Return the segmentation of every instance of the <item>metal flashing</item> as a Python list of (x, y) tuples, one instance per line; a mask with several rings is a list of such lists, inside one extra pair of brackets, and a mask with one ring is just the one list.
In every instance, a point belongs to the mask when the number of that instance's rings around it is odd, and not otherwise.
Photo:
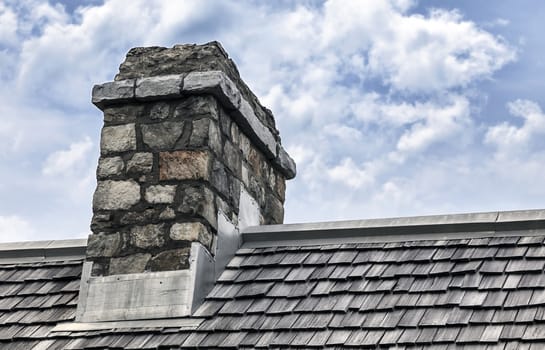
[(134, 328), (138, 329), (145, 328), (178, 328), (181, 330), (190, 330), (195, 329), (202, 323), (203, 319), (201, 318), (172, 318), (168, 319), (157, 319), (141, 320), (123, 321), (101, 322), (86, 323), (82, 322), (58, 323), (50, 332), (76, 332), (121, 329), (132, 329)]
[(524, 229), (524, 235), (545, 235), (545, 210), (524, 210), (520, 211), (489, 212), (423, 216), (327, 222), (297, 224), (270, 225), (249, 227), (242, 231), (243, 247), (261, 247), (287, 245), (303, 245), (370, 242), (396, 242), (410, 240), (437, 240), (463, 238), (475, 238), (495, 236), (519, 236)]
[(45, 261), (77, 260), (85, 258), (85, 252), (87, 244), (87, 239), (71, 239), (67, 240), (30, 241), (20, 242), (0, 243), (0, 264), (27, 263)]

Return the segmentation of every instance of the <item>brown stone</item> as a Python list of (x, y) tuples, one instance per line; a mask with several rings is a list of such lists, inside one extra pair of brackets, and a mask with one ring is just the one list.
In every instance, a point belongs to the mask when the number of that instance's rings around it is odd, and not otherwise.
[(182, 150), (184, 151), (164, 152), (159, 153), (159, 176), (160, 180), (193, 180), (202, 179), (207, 180), (209, 175), (209, 170), (210, 155), (208, 151), (200, 151)]
[(148, 270), (153, 271), (169, 271), (180, 270), (189, 268), (189, 264), (190, 248), (181, 248), (177, 249), (164, 251), (158, 254), (152, 258), (149, 262), (148, 266)]

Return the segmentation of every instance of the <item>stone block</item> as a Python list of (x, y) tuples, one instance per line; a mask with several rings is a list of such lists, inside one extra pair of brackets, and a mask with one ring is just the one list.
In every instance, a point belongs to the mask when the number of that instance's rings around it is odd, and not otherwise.
[(218, 191), (228, 197), (229, 189), (229, 182), (228, 175), (223, 164), (216, 160), (215, 159), (212, 166), (212, 170), (210, 176), (210, 181), (213, 187), (215, 187)]
[(244, 99), (242, 99), (238, 110), (234, 111), (232, 114), (239, 126), (252, 140), (257, 146), (259, 146), (268, 159), (272, 159), (276, 158), (277, 146), (276, 140), (272, 132), (257, 118), (251, 105)]
[(136, 150), (136, 132), (134, 123), (114, 126), (104, 126), (101, 133), (101, 141), (100, 145), (102, 154), (107, 154), (115, 152), (122, 152)]
[(181, 91), (184, 75), (178, 74), (168, 75), (139, 78), (136, 80), (135, 93), (135, 97), (138, 99), (147, 100), (176, 98), (181, 96)]
[(174, 119), (186, 119), (199, 118), (206, 117), (211, 119), (218, 120), (219, 116), (218, 104), (214, 97), (209, 95), (200, 95), (196, 96), (188, 96), (181, 101), (176, 107), (174, 111)]
[(284, 217), (284, 210), (282, 202), (270, 193), (266, 194), (265, 206), (263, 214), (264, 215), (266, 224), (282, 224)]
[(114, 233), (108, 234), (100, 232), (102, 233), (93, 234), (89, 235), (87, 243), (87, 248), (86, 253), (87, 257), (111, 257), (118, 254), (119, 250), (121, 246), (121, 242), (120, 233)]
[(158, 150), (172, 150), (177, 140), (179, 139), (183, 132), (184, 126), (184, 122), (161, 122), (163, 123), (149, 124), (145, 124), (141, 125), (143, 142), (151, 148)]
[(157, 218), (160, 213), (160, 209), (156, 208), (151, 208), (141, 211), (129, 211), (122, 215), (119, 222), (123, 225), (141, 224), (145, 224), (153, 221)]
[(209, 133), (209, 129), (210, 119), (208, 118), (203, 118), (196, 120), (192, 121), (192, 125), (191, 134), (189, 140), (189, 146), (194, 147), (199, 147), (208, 146)]
[(126, 80), (122, 80), (111, 82), (106, 83), (94, 86), (92, 92), (92, 103), (98, 107), (102, 109), (107, 105), (117, 103), (129, 101), (135, 97), (135, 79), (128, 79)]
[(145, 198), (148, 203), (156, 204), (161, 203), (173, 203), (176, 191), (176, 185), (155, 185), (147, 188), (145, 192)]
[(202, 151), (182, 150), (184, 151), (160, 152), (159, 157), (159, 176), (160, 180), (196, 180), (200, 179), (207, 180), (209, 177), (209, 166), (211, 159), (210, 155), (208, 151)]
[(93, 199), (93, 210), (105, 210), (128, 209), (132, 206), (140, 201), (140, 188), (139, 184), (132, 180), (120, 181), (107, 180), (105, 181), (99, 181)]
[(176, 213), (175, 212), (171, 207), (167, 207), (160, 213), (159, 218), (159, 219), (164, 220), (170, 220), (175, 218), (176, 217)]
[(177, 208), (178, 212), (184, 214), (204, 218), (213, 227), (217, 229), (217, 212), (214, 205), (214, 195), (211, 190), (204, 186), (194, 186), (182, 188), (180, 191), (181, 204)]
[(110, 261), (109, 271), (109, 275), (114, 275), (136, 273), (140, 273), (144, 272), (148, 263), (151, 258), (151, 254), (145, 253), (137, 253), (128, 256), (113, 258)]
[(132, 245), (136, 247), (144, 249), (158, 247), (162, 246), (164, 243), (164, 224), (150, 224), (143, 226), (136, 226), (130, 229), (130, 240)]
[(168, 118), (170, 114), (170, 105), (164, 102), (159, 102), (154, 104), (151, 108), (149, 112), (149, 115), (150, 119), (155, 120), (162, 120)]
[(153, 165), (153, 154), (148, 152), (140, 152), (134, 154), (127, 163), (127, 172), (130, 173), (141, 174), (145, 174), (151, 172)]
[(273, 160), (273, 162), (287, 179), (293, 179), (296, 175), (296, 164), (295, 162), (284, 149), (280, 144), (278, 153), (278, 157)]
[(119, 106), (109, 106), (103, 110), (104, 114), (104, 122), (108, 124), (113, 123), (117, 124), (122, 123), (124, 124), (134, 122), (143, 115), (144, 108), (142, 105), (123, 105)]
[(190, 248), (180, 248), (178, 249), (168, 250), (160, 253), (155, 256), (149, 261), (148, 268), (149, 271), (173, 271), (177, 270), (188, 269), (189, 267)]
[(225, 162), (227, 166), (233, 173), (237, 177), (241, 177), (241, 157), (240, 152), (238, 148), (234, 147), (232, 143), (227, 140), (224, 144), (223, 153), (223, 157)]
[(118, 156), (113, 157), (104, 157), (99, 159), (97, 170), (97, 176), (99, 179), (106, 178), (112, 176), (117, 176), (122, 175), (125, 166), (122, 158)]
[(236, 86), (226, 74), (220, 71), (204, 71), (200, 72), (191, 72), (184, 78), (183, 87), (183, 92), (203, 94), (204, 93), (210, 93), (220, 100), (227, 109), (237, 109), (241, 100), (241, 95)]
[(91, 230), (94, 232), (98, 232), (105, 229), (111, 228), (113, 223), (112, 218), (112, 213), (110, 212), (94, 212), (93, 215), (91, 223)]
[(181, 223), (176, 223), (171, 226), (169, 235), (172, 240), (179, 241), (186, 241), (190, 242), (197, 241), (207, 247), (210, 247), (212, 235), (206, 226), (199, 222), (185, 222)]
[(274, 189), (276, 193), (276, 194), (280, 199), (283, 203), (285, 200), (285, 194), (286, 188), (285, 179), (282, 175), (278, 174), (276, 174), (275, 188)]

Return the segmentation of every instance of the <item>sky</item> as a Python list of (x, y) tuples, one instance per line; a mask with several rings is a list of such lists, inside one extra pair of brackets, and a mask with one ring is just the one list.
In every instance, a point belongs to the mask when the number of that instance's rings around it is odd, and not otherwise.
[(219, 40), (236, 63), (243, 79), (275, 116), (284, 147), (297, 162), (298, 176), (287, 183), (286, 223), (538, 208), (545, 208), (545, 88), (545, 39), (542, 20), (545, 16), (545, 2), (526, 0), (489, 2), (470, 0), (296, 1), (116, 0), (92, 1), (0, 0), (0, 241), (46, 240), (87, 237), (89, 231), (102, 113), (90, 103), (92, 85), (112, 80), (128, 49), (138, 46), (168, 46)]

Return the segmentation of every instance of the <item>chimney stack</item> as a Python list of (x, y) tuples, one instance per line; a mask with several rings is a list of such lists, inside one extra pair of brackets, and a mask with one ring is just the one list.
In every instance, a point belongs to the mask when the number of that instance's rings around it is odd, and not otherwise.
[[(282, 147), (272, 113), (263, 106), (240, 78), (236, 68), (219, 43), (213, 42), (203, 45), (179, 45), (172, 48), (152, 47), (130, 49), (114, 81), (94, 86), (92, 101), (104, 114), (104, 125), (101, 135), (101, 152), (97, 172), (97, 187), (93, 200), (92, 233), (88, 239), (86, 273), (82, 286), (85, 302), (80, 301), (77, 318), (86, 321), (146, 318), (151, 307), (157, 307), (141, 297), (128, 307), (135, 310), (134, 315), (117, 315), (113, 301), (99, 299), (116, 280), (117, 286), (110, 291), (122, 298), (123, 289), (146, 288), (152, 293), (165, 293), (160, 287), (147, 285), (155, 278), (163, 282), (158, 285), (177, 286), (187, 292), (186, 304), (175, 311), (165, 311), (164, 317), (185, 316), (193, 311), (213, 281), (200, 275), (197, 271), (212, 271), (213, 278), (221, 273), (227, 260), (239, 246), (237, 230), (253, 225), (282, 223), (286, 180), (295, 177), (295, 164)], [(156, 309), (151, 316), (162, 317), (161, 312)]]

